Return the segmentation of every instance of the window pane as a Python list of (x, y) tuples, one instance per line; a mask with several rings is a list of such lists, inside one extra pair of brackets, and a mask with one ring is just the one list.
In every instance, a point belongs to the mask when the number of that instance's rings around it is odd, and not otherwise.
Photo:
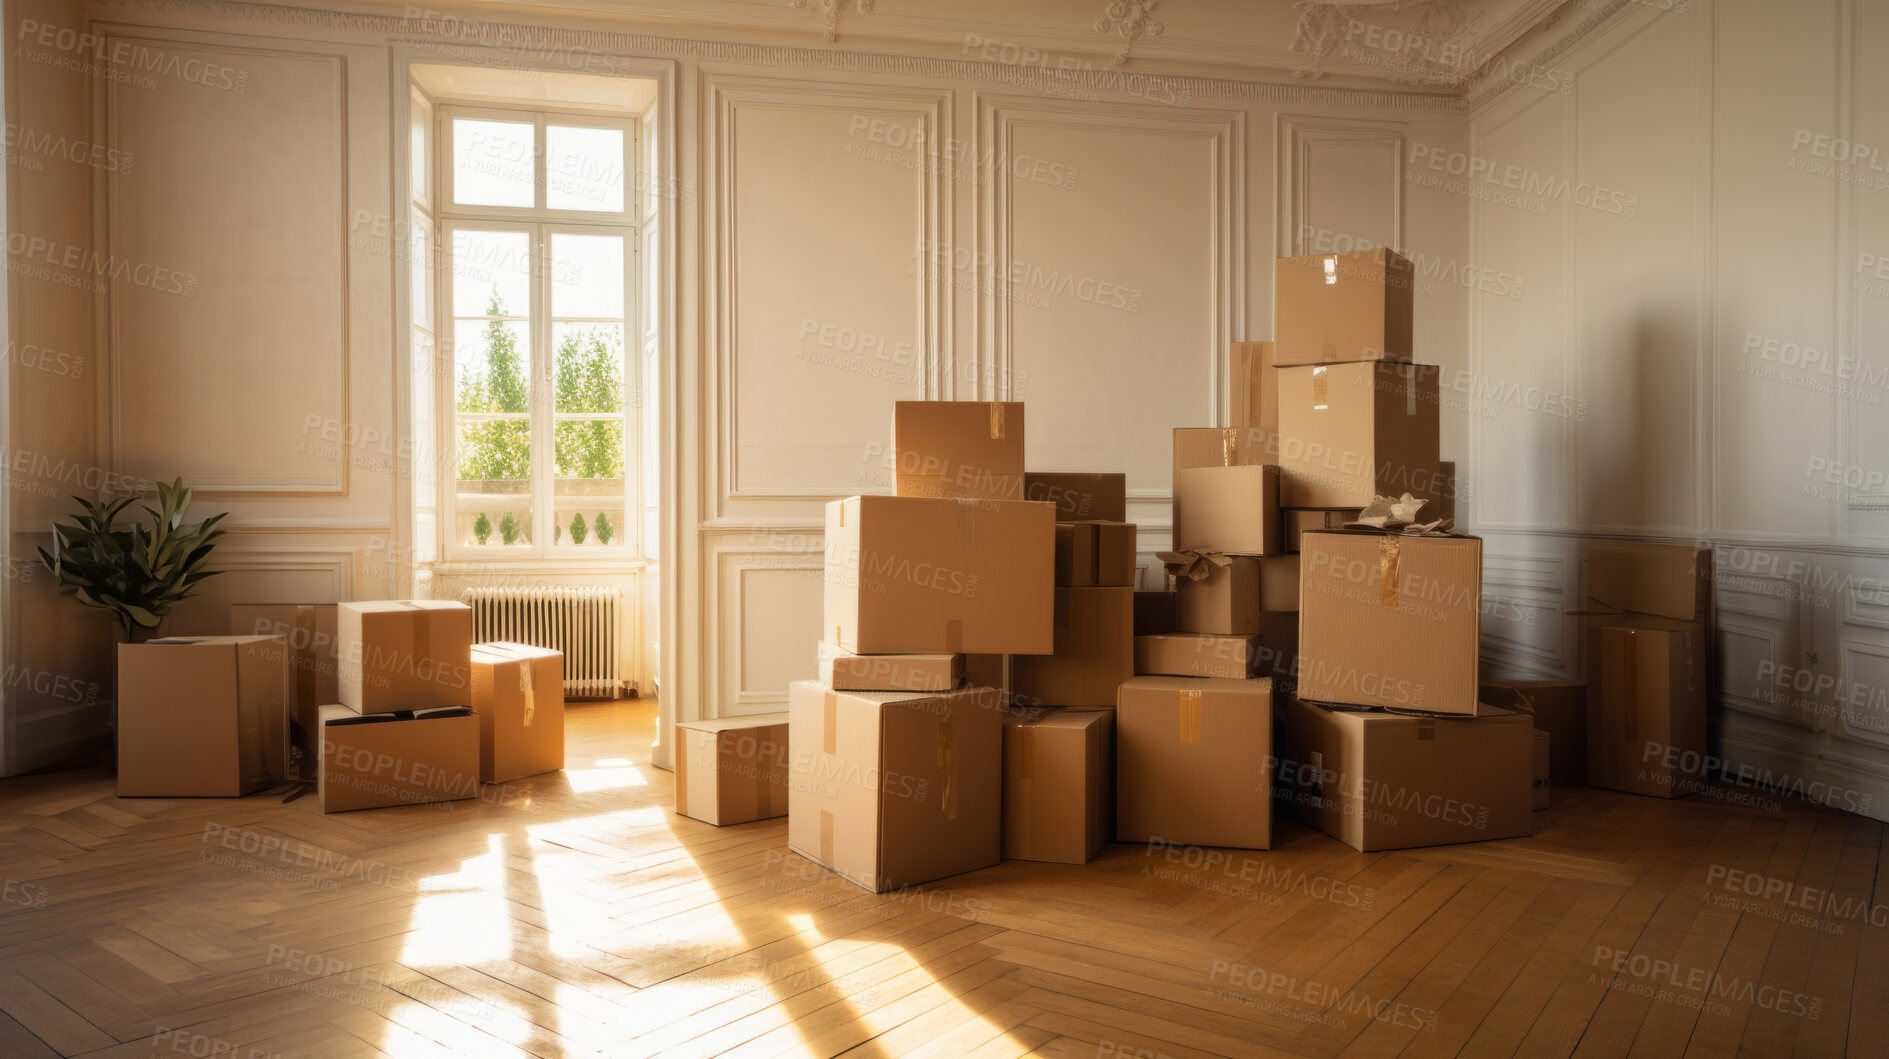
[(528, 419), (460, 422), (455, 433), (459, 465), (456, 486), (456, 538), (461, 545), (526, 546), (533, 540), (532, 511), (528, 473), (530, 448)]
[(553, 407), (555, 412), (621, 413), (623, 408), (623, 329), (621, 324), (559, 323), (554, 326), (555, 358)]
[(528, 326), (525, 322), (471, 319), (455, 321), (455, 408), (460, 412), (525, 414), (529, 412), (530, 386), (530, 362)]
[(410, 277), (413, 323), (429, 328), (432, 324), (432, 297), (431, 242), (430, 221), (416, 209), (412, 214), (407, 251), (410, 257)]
[(624, 315), (624, 237), (558, 233), (551, 236), (552, 286), (552, 316), (561, 318), (578, 317), (621, 319)]
[(410, 197), (419, 201), (426, 201), (429, 197), (429, 154), (426, 141), (432, 117), (431, 110), (416, 96), (412, 98), (410, 116)]
[(547, 204), (550, 208), (621, 213), (625, 207), (624, 136), (622, 130), (570, 127), (551, 125), (546, 130), (547, 171), (546, 178)]
[(608, 419), (560, 419), (554, 426), (558, 468), (554, 486), (555, 519), (554, 542), (563, 544), (622, 546), (635, 535), (626, 515), (623, 457), (624, 421), (619, 417)]
[(531, 123), (455, 118), (453, 122), (454, 136), (453, 198), (457, 204), (530, 208), (535, 206), (534, 181), (535, 156), (534, 127)]
[(485, 316), (489, 314), (525, 316), (530, 313), (530, 249), (528, 236), (521, 232), (482, 231), (458, 229), (453, 231), (453, 315), (459, 317)]

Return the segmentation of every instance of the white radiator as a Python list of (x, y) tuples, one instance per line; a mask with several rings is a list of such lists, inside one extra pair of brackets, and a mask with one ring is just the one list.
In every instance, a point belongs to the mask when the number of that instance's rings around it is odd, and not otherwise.
[(509, 641), (554, 649), (564, 653), (564, 693), (571, 698), (620, 698), (624, 689), (619, 658), (623, 636), (624, 592), (619, 588), (570, 587), (560, 586), (527, 588), (469, 588), (461, 598), (473, 610), (474, 642)]

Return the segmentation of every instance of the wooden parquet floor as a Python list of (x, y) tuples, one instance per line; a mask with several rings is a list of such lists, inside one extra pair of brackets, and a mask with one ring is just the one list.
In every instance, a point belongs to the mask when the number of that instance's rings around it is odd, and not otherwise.
[(648, 766), (653, 703), (573, 706), (567, 772), (511, 785), (480, 801), (323, 816), (312, 801), (118, 799), (102, 770), (0, 781), (0, 1056), (898, 1055), (973, 1056), (1701, 1055), (1889, 1055), (1889, 882), (1881, 824), (1812, 806), (1755, 807), (1726, 796), (1669, 802), (1583, 789), (1557, 790), (1531, 839), (1364, 855), (1290, 823), (1267, 854), (1114, 845), (1088, 867), (1012, 863), (901, 894), (869, 895), (786, 852), (784, 820), (719, 829), (674, 815), (671, 775)]

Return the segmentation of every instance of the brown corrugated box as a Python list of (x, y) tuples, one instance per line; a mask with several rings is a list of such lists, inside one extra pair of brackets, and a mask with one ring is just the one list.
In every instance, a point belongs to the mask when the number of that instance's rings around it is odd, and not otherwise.
[(1055, 505), (1058, 521), (1084, 521), (1127, 522), (1125, 473), (1025, 472), (1025, 494), (1023, 499), (1034, 502), (1047, 502)]
[(795, 682), (789, 692), (790, 733), (789, 848), (875, 893), (992, 866), (1001, 860), (1002, 692), (977, 687), (944, 694), (832, 691), (812, 682)]
[(1108, 842), (1113, 829), (1112, 764), (1115, 743), (1113, 710), (1057, 710), (1035, 716), (1005, 715), (1004, 720), (1003, 856), (1007, 859), (1085, 864)]
[(824, 628), (841, 649), (865, 654), (945, 652), (1039, 654), (1053, 650), (1054, 508), (1044, 503), (863, 496), (826, 504)]
[[(1002, 654), (964, 654), (964, 686), (998, 689), (1008, 694), (1011, 687), (1009, 656)], [(870, 689), (875, 690), (905, 690), (901, 689)]]
[(1275, 310), (1273, 363), (1280, 366), (1365, 361), (1409, 361), (1412, 355), (1414, 269), (1409, 261), (1390, 249), (1375, 249), (1277, 259), (1275, 269)]
[(1296, 689), (1299, 664), (1299, 613), (1294, 611), (1261, 611), (1252, 668), (1254, 675), (1273, 679), (1276, 690)]
[(1277, 432), (1277, 400), (1274, 388), (1272, 342), (1231, 342), (1229, 362), (1230, 423), (1237, 427), (1253, 427), (1269, 434)]
[(1135, 637), (1134, 656), (1136, 674), (1233, 679), (1245, 679), (1256, 672), (1259, 657), (1258, 642), (1255, 637), (1244, 637), (1179, 633)]
[(788, 713), (775, 713), (675, 723), (679, 742), (675, 773), (676, 812), (718, 827), (779, 817), (788, 813), (789, 747)]
[(1438, 367), (1396, 363), (1349, 363), (1279, 369), (1277, 373), (1281, 441), (1278, 460), (1281, 470), (1280, 503), (1287, 508), (1363, 508), (1379, 495), (1395, 497), (1405, 492), (1433, 499), (1438, 491), (1439, 438)]
[(285, 641), (277, 636), (171, 637), (118, 645), (117, 794), (122, 797), (236, 797), (287, 779), (286, 709), (291, 657)]
[(1271, 843), (1272, 686), (1271, 681), (1137, 677), (1122, 685), (1117, 702), (1117, 839), (1127, 842), (1161, 841), (1219, 847), (1268, 849)]
[(1532, 810), (1548, 809), (1550, 805), (1552, 738), (1549, 732), (1536, 728), (1534, 734), (1532, 781)]
[(479, 719), (481, 732), (480, 777), (486, 783), (497, 783), (563, 769), (565, 752), (564, 732), (563, 653), (552, 649), (508, 642), (492, 642), (475, 645), (471, 652), (472, 706)]
[(282, 636), (291, 655), (289, 716), (295, 723), (289, 734), (291, 745), (302, 754), (307, 777), (312, 778), (316, 732), (320, 705), (338, 702), (338, 609), (336, 604), (236, 604), (231, 606), (231, 632), (236, 635)]
[(893, 421), (893, 453), (896, 496), (1020, 500), (1024, 497), (1024, 404), (1015, 402), (931, 401), (897, 401)]
[(1479, 699), (1484, 704), (1530, 715), (1535, 728), (1553, 735), (1550, 777), (1553, 784), (1567, 786), (1587, 783), (1587, 686), (1584, 682), (1543, 680), (1482, 680), (1479, 689)]
[(1589, 618), (1588, 628), (1587, 783), (1592, 786), (1657, 797), (1676, 798), (1698, 792), (1705, 777), (1707, 691), (1703, 625), (1651, 616)]
[(1173, 470), (1170, 482), (1174, 500), (1171, 510), (1173, 524), (1170, 539), (1179, 542), (1186, 522), (1185, 502), (1180, 493), (1180, 483), (1184, 470), (1203, 467), (1277, 465), (1279, 447), (1277, 435), (1257, 428), (1233, 427), (1211, 427), (1207, 428), (1175, 428), (1173, 432)]
[(1531, 833), (1533, 729), (1524, 715), (1492, 710), (1480, 717), (1423, 717), (1373, 710), (1328, 709), (1287, 698), (1279, 705), (1278, 797), (1289, 814), (1358, 850), (1368, 852), (1525, 836)]
[(1089, 521), (1085, 522), (1057, 522), (1055, 529), (1055, 583), (1060, 586), (1077, 587), (1099, 586), (1130, 587), (1134, 585), (1137, 572), (1136, 527), (1130, 523)]
[(346, 706), (331, 704), (320, 708), (321, 748), (317, 795), (324, 813), (476, 798), (480, 792), (480, 720), (465, 707), (410, 713), (357, 714)]
[(1177, 519), (1173, 534), (1176, 550), (1252, 555), (1280, 554), (1279, 499), (1280, 470), (1274, 465), (1239, 465), (1231, 466), (1186, 468), (1179, 471), (1175, 491), (1175, 510), (1186, 510), (1185, 520)]
[(1177, 601), (1176, 592), (1163, 590), (1154, 591), (1137, 590), (1134, 595), (1134, 635), (1139, 636), (1168, 634), (1175, 632), (1177, 627)]
[(1055, 588), (1055, 653), (1046, 655), (1016, 655), (1011, 658), (1011, 689), (1017, 702), (1024, 705), (1075, 706), (1112, 706), (1118, 684), (1134, 675), (1133, 590), (1125, 587)]
[(1477, 713), (1480, 616), (1481, 540), (1465, 536), (1387, 534), (1371, 531), (1323, 531), (1305, 534), (1301, 559), (1301, 590), (1299, 695), (1314, 701), (1468, 715)]
[(1263, 557), (1259, 559), (1261, 609), (1267, 611), (1297, 611), (1300, 605), (1302, 560), (1298, 553)]
[(819, 645), (818, 671), (820, 683), (837, 690), (928, 691), (947, 691), (957, 687), (964, 677), (966, 656), (960, 653), (855, 654), (822, 640)]
[(1251, 637), (1259, 632), (1261, 605), (1261, 580), (1260, 559), (1252, 557), (1226, 556), (1224, 562), (1211, 561), (1199, 564), (1208, 574), (1203, 580), (1180, 575), (1175, 581), (1174, 626), (1179, 632)]
[(471, 609), (462, 603), (438, 600), (348, 602), (338, 605), (337, 636), (337, 693), (340, 703), (361, 714), (464, 706), (470, 703), (469, 659), (473, 640)]
[(1301, 551), (1301, 538), (1304, 533), (1328, 529), (1341, 529), (1361, 516), (1362, 508), (1337, 508), (1319, 509), (1285, 508), (1281, 511), (1282, 550), (1291, 555)]

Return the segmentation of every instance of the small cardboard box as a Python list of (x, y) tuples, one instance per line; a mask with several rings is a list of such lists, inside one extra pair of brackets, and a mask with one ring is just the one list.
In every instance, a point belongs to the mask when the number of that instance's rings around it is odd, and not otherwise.
[(1481, 539), (1447, 535), (1414, 536), (1350, 530), (1306, 533), (1301, 561), (1300, 696), (1320, 702), (1472, 715), (1477, 713), (1480, 617)]
[(1534, 732), (1532, 787), (1532, 810), (1540, 810), (1550, 808), (1551, 764), (1551, 734), (1537, 727)]
[(1136, 527), (1128, 522), (1058, 522), (1055, 528), (1055, 583), (1060, 586), (1075, 587), (1103, 586), (1114, 587), (1133, 587), (1137, 575)]
[(1122, 587), (1058, 588), (1054, 589), (1055, 634), (1054, 653), (1046, 655), (1016, 655), (1011, 658), (1012, 691), (1018, 704), (1057, 706), (1112, 706), (1117, 686), (1135, 674), (1135, 652), (1133, 632), (1133, 589)]
[(856, 653), (981, 653), (1046, 654), (1053, 650), (1054, 511), (1048, 503), (858, 496), (826, 504), (824, 626), (837, 646)]
[(1379, 495), (1398, 497), (1405, 492), (1434, 500), (1438, 491), (1439, 438), (1438, 367), (1431, 365), (1384, 363), (1350, 363), (1279, 369), (1277, 373), (1280, 425), (1281, 504), (1288, 508), (1363, 508)]
[(1329, 709), (1289, 698), (1279, 707), (1278, 797), (1292, 816), (1362, 852), (1419, 847), (1525, 836), (1531, 833), (1533, 730), (1525, 716), (1495, 709), (1476, 717), (1423, 717), (1372, 710)]
[(965, 655), (958, 653), (912, 653), (865, 655), (847, 651), (825, 641), (819, 643), (819, 682), (835, 690), (948, 691), (958, 686), (965, 674)]
[(1207, 573), (1206, 579), (1196, 580), (1184, 576), (1176, 578), (1175, 603), (1175, 627), (1180, 632), (1235, 636), (1252, 636), (1259, 632), (1261, 604), (1261, 577), (1260, 560), (1254, 557), (1230, 556), (1225, 564), (1210, 562), (1202, 564)]
[(1135, 636), (1161, 635), (1175, 632), (1177, 627), (1177, 592), (1164, 590), (1156, 591), (1137, 590), (1134, 594), (1134, 632)]
[(320, 708), (320, 756), (317, 794), (323, 813), (469, 799), (480, 794), (480, 719), (465, 706), (437, 710), (361, 715), (344, 706), (332, 704)]
[(987, 688), (970, 688), (948, 693), (837, 692), (811, 682), (794, 682), (789, 689), (790, 738), (789, 845), (793, 851), (876, 893), (992, 866), (1001, 860), (1002, 692)]
[(1164, 841), (1217, 847), (1268, 849), (1271, 837), (1272, 684), (1267, 680), (1136, 677), (1122, 685), (1117, 703), (1117, 839), (1126, 842)]
[(1277, 465), (1242, 465), (1236, 466), (1185, 468), (1179, 471), (1175, 494), (1175, 510), (1187, 512), (1184, 521), (1177, 516), (1174, 534), (1176, 550), (1248, 555), (1280, 555), (1278, 490), (1281, 476)]
[(1263, 557), (1259, 559), (1260, 608), (1265, 611), (1296, 611), (1300, 608), (1302, 559), (1297, 553), (1284, 555)]
[(1229, 364), (1230, 388), (1230, 423), (1236, 427), (1252, 427), (1269, 434), (1277, 432), (1277, 399), (1272, 376), (1274, 368), (1271, 342), (1231, 342)]
[(337, 693), (341, 704), (359, 713), (377, 713), (465, 706), (470, 702), (470, 656), (473, 639), (471, 609), (462, 603), (438, 600), (348, 602), (338, 605), (337, 636)]
[(1087, 864), (1109, 840), (1113, 828), (1112, 765), (1114, 742), (1114, 710), (1058, 710), (1034, 716), (1006, 715), (1004, 719), (1003, 855), (1006, 859)]
[(1185, 500), (1180, 494), (1180, 482), (1184, 471), (1192, 468), (1273, 465), (1278, 465), (1279, 439), (1273, 432), (1247, 427), (1213, 427), (1209, 428), (1175, 428), (1173, 434), (1173, 470), (1170, 482), (1174, 497), (1171, 513), (1173, 521), (1172, 540), (1178, 542), (1181, 529), (1186, 523)]
[(237, 797), (287, 779), (288, 749), (286, 726), (290, 655), (285, 639), (267, 636), (168, 637), (118, 645), (117, 794), (122, 797)]
[(788, 713), (775, 713), (675, 723), (680, 745), (676, 758), (676, 813), (720, 827), (783, 816), (788, 812), (789, 746)]
[(472, 706), (479, 719), (481, 732), (480, 775), (483, 782), (497, 783), (563, 769), (565, 753), (564, 726), (563, 653), (552, 649), (507, 642), (475, 644), (471, 652)]
[(1301, 539), (1304, 533), (1330, 529), (1343, 529), (1349, 523), (1357, 520), (1362, 514), (1362, 508), (1313, 509), (1287, 508), (1281, 511), (1282, 546), (1285, 552), (1295, 554), (1301, 552)]
[(1024, 495), (1024, 404), (1016, 402), (934, 401), (897, 401), (892, 425), (895, 493), (901, 497), (964, 498), (998, 500), (1022, 500)]
[(1713, 609), (1714, 555), (1712, 547), (1620, 541), (1591, 541), (1584, 550), (1585, 595), (1592, 609), (1645, 614), (1685, 622), (1707, 622)]
[(1704, 633), (1700, 623), (1637, 615), (1630, 618), (1592, 618), (1588, 625), (1587, 781), (1588, 785), (1656, 797), (1679, 798), (1701, 791), (1706, 775), (1706, 696)]
[(1046, 502), (1055, 505), (1057, 521), (1082, 521), (1127, 522), (1125, 473), (1025, 472), (1025, 491), (1023, 499), (1034, 502)]
[(232, 604), (230, 618), (232, 634), (243, 636), (282, 636), (287, 644), (291, 661), (289, 715), (297, 727), (290, 732), (290, 743), (303, 754), (310, 775), (313, 770), (314, 740), (320, 705), (338, 702), (337, 604)]
[(1543, 680), (1482, 680), (1478, 697), (1483, 704), (1530, 715), (1535, 729), (1549, 733), (1553, 736), (1550, 778), (1554, 785), (1571, 786), (1587, 783), (1587, 686), (1584, 682)]
[(1135, 637), (1134, 656), (1136, 674), (1233, 679), (1246, 679), (1256, 671), (1259, 652), (1257, 638), (1200, 634), (1178, 633)]
[(1386, 248), (1277, 259), (1275, 277), (1274, 365), (1295, 365), (1376, 361), (1409, 361), (1412, 357), (1414, 268), (1406, 258)]

